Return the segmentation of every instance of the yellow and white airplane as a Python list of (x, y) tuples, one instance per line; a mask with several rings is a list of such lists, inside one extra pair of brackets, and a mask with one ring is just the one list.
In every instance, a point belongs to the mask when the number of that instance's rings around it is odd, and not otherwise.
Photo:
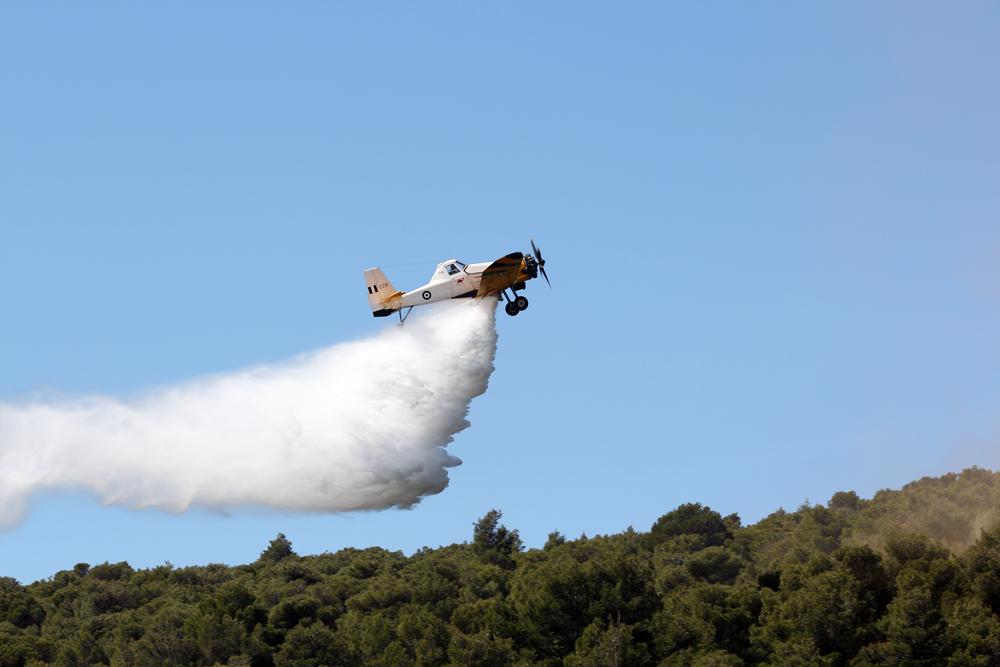
[(505, 310), (508, 315), (514, 316), (528, 307), (528, 299), (517, 292), (524, 289), (527, 281), (536, 278), (540, 272), (550, 286), (541, 252), (531, 239), (532, 253), (513, 252), (492, 262), (466, 264), (456, 259), (450, 259), (440, 263), (428, 283), (408, 292), (398, 291), (380, 269), (376, 267), (364, 271), (369, 303), (374, 317), (385, 317), (397, 311), (402, 323), (413, 307), (449, 299), (468, 298), (483, 298), (500, 294), (506, 301)]

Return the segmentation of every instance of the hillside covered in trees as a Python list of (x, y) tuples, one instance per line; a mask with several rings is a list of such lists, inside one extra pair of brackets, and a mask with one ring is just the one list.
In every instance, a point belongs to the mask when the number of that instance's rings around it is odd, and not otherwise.
[(759, 665), (1000, 665), (1000, 474), (973, 467), (957, 474), (919, 480), (898, 491), (881, 491), (868, 501), (851, 492), (836, 493), (827, 504), (776, 512), (750, 527), (699, 504), (685, 504), (661, 516), (648, 530), (572, 540), (553, 532), (543, 548), (524, 550), (517, 531), (502, 526), (500, 513), (492, 510), (472, 526), (469, 543), (419, 551), (410, 556), (375, 548), (300, 557), (280, 534), (253, 563), (239, 566), (158, 567), (136, 571), (126, 563), (82, 564), (26, 586), (10, 578), (0, 578), (0, 667), (32, 665), (88, 666), (243, 665), (289, 667), (349, 665)]

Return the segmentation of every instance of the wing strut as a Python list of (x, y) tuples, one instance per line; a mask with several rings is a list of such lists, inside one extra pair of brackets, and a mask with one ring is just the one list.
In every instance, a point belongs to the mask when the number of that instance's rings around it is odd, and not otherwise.
[(403, 325), (410, 312), (413, 308), (413, 305), (405, 308), (407, 314), (403, 315), (403, 308), (401, 308), (397, 311), (399, 315), (400, 323), (399, 321), (399, 326)]

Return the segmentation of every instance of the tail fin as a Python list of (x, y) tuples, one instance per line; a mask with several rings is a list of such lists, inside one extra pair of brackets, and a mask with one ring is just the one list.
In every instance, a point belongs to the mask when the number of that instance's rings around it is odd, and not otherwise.
[(386, 308), (385, 304), (387, 300), (398, 295), (392, 284), (378, 266), (364, 271), (364, 275), (368, 293), (368, 299), (371, 310), (376, 317), (389, 315), (396, 308)]

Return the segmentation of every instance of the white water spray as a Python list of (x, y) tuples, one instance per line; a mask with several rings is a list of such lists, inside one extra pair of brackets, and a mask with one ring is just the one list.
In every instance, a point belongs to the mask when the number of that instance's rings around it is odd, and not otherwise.
[(466, 417), (471, 400), (486, 391), (496, 349), (495, 300), (429, 306), (401, 328), (392, 328), (366, 340), (339, 344), (284, 362), (196, 380), (155, 390), (131, 401), (98, 396), (59, 402), (0, 403), (0, 525), (15, 523), (23, 514), (30, 496), (47, 489), (84, 489), (96, 493), (103, 503), (181, 512), (192, 506), (222, 509), (244, 506), (330, 512), (410, 506), (448, 486), (448, 468), (462, 463), (444, 449), (456, 433), (469, 426)]

